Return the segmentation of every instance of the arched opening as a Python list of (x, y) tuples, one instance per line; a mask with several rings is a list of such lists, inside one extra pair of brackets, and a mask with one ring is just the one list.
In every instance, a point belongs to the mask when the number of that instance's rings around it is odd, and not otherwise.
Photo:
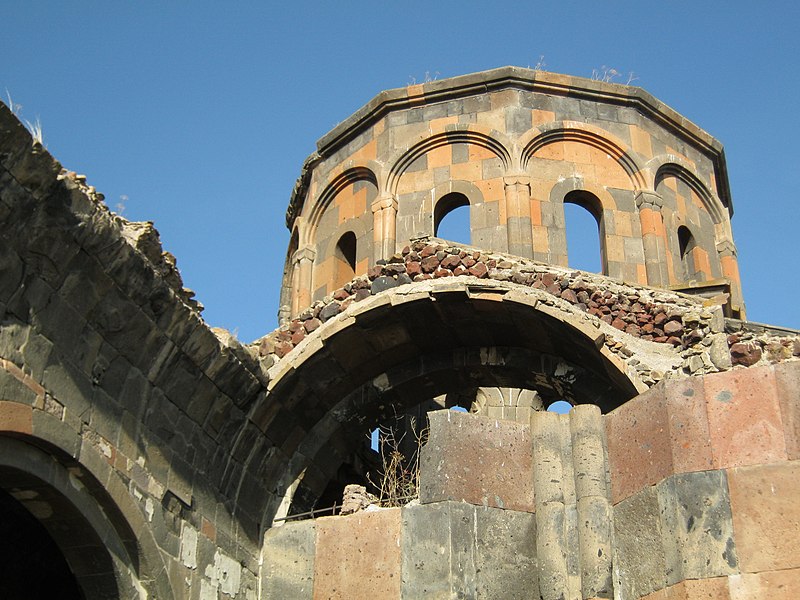
[(568, 193), (563, 200), (564, 208), (568, 265), (573, 268), (589, 272), (606, 273), (605, 263), (604, 230), (602, 218), (602, 207), (598, 198), (591, 193), (581, 190), (577, 190)]
[(688, 227), (682, 225), (678, 229), (678, 237), (680, 258), (683, 278), (685, 281), (698, 280), (702, 273), (698, 274), (696, 268), (693, 254), (696, 247), (695, 239)]
[(334, 279), (334, 289), (340, 288), (355, 277), (357, 241), (354, 232), (348, 231), (341, 236), (337, 243), (334, 255), (335, 268)]
[(82, 600), (86, 597), (80, 588), (67, 561), (55, 542), (42, 524), (22, 503), (27, 502), (30, 507), (43, 513), (49, 512), (48, 506), (28, 492), (22, 491), (8, 493), (0, 488), (0, 575), (0, 597), (8, 599), (34, 599), (57, 598), (67, 600)]
[[(0, 435), (0, 489), (2, 494), (0, 524), (7, 521), (9, 512), (25, 511), (27, 515), (15, 524), (14, 538), (2, 536), (0, 553), (27, 553), (26, 544), (35, 543), (49, 546), (50, 557), (57, 553), (56, 563), (43, 568), (38, 577), (47, 578), (51, 573), (48, 569), (57, 568), (52, 574), (65, 584), (65, 588), (53, 594), (21, 596), (25, 598), (122, 598), (137, 597), (143, 591), (153, 597), (171, 597), (163, 566), (147, 531), (135, 532), (109, 492), (84, 466), (52, 447), (42, 448), (39, 440), (24, 441), (20, 438)], [(0, 598), (15, 598), (3, 586), (14, 589), (19, 580), (8, 580), (3, 574), (0, 578)], [(71, 576), (66, 578), (61, 568), (65, 562)]]
[[(285, 470), (269, 476), (285, 499), (266, 507), (265, 522), (340, 503), (343, 484), (359, 482), (348, 477), (358, 476), (365, 452), (372, 452), (370, 434), (381, 426), (415, 414), (422, 425), (429, 401), (445, 396), (434, 409), (462, 406), (469, 411), (474, 407), (479, 389), (486, 409), (515, 410), (514, 420), (521, 421), (520, 415), (565, 400), (571, 405), (592, 403), (609, 412), (636, 394), (639, 383), (629, 377), (585, 329), (571, 325), (572, 317), (565, 312), (562, 319), (524, 303), (502, 300), (503, 290), (493, 293), (484, 286), (473, 297), (466, 283), (464, 291), (454, 289), (451, 281), (446, 289), (385, 310), (385, 305), (359, 314), (286, 375), (275, 381), (270, 395), (292, 397), (295, 403), (309, 408), (292, 414), (292, 425), (304, 434), (285, 451), (289, 459)], [(276, 437), (286, 430), (286, 423), (276, 417)], [(273, 425), (265, 422), (265, 434), (270, 437)], [(474, 318), (477, 313), (481, 316), (479, 325)]]
[(439, 199), (434, 208), (434, 235), (447, 240), (467, 245), (471, 244), (470, 201), (463, 193), (452, 192)]

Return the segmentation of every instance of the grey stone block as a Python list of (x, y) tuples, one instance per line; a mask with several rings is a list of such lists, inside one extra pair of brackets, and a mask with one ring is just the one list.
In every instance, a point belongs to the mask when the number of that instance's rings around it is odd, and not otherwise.
[(649, 487), (617, 504), (614, 510), (615, 545), (614, 552), (614, 583), (615, 591), (622, 598), (639, 598), (666, 586), (666, 559), (662, 542), (662, 532), (657, 492), (654, 487)]
[(501, 598), (509, 600), (534, 598), (538, 590), (536, 546), (536, 526), (534, 514), (507, 510), (476, 508), (475, 514), (476, 570), (476, 594), (478, 598)]
[(263, 550), (264, 562), (263, 570), (262, 591), (264, 598), (290, 598), (300, 600), (313, 598), (313, 586), (316, 536), (315, 521), (307, 520), (272, 528), (265, 534)]
[(705, 471), (672, 476), (664, 480), (657, 487), (667, 565), (667, 578), (670, 585), (686, 579), (699, 579), (731, 575), (738, 572), (738, 563), (733, 540), (733, 525), (725, 471)]

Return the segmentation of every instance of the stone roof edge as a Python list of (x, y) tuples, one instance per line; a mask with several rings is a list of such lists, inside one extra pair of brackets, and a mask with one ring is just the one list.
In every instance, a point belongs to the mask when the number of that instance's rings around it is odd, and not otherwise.
[(317, 150), (307, 158), (292, 194), (287, 212), (287, 227), (291, 228), (291, 221), (304, 200), (300, 195), (306, 191), (311, 169), (316, 162), (330, 154), (363, 131), (368, 125), (390, 112), (506, 88), (511, 88), (570, 96), (634, 107), (677, 135), (698, 146), (710, 155), (718, 175), (720, 199), (733, 215), (733, 210), (723, 146), (717, 139), (669, 106), (640, 87), (607, 82), (513, 66), (505, 66), (489, 70), (387, 90), (381, 92), (318, 140)]

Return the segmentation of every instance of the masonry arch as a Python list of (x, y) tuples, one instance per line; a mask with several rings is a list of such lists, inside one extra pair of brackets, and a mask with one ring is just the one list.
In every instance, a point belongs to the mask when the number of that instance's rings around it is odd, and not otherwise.
[[(462, 278), (414, 283), (358, 303), (307, 337), (295, 351), (290, 368), (278, 369), (265, 402), (276, 402), (278, 397), (299, 409), (287, 415), (274, 414), (271, 419), (296, 433), (280, 450), (288, 458), (283, 471), (272, 472), (268, 486), (279, 491), (277, 499), (268, 506), (263, 523), (271, 523), (280, 506), (283, 513), (312, 507), (336, 472), (376, 423), (397, 411), (441, 394), (455, 393), (466, 387), (497, 386), (537, 391), (547, 404), (551, 399), (566, 399), (575, 404), (594, 403), (609, 411), (634, 396), (641, 385), (626, 374), (626, 370), (603, 345), (604, 335), (588, 324), (586, 315), (571, 308), (541, 310), (536, 300), (545, 293), (516, 284)], [(271, 424), (261, 422), (268, 438)], [(260, 415), (265, 409), (253, 407)]]
[(356, 234), (352, 231), (347, 231), (337, 240), (334, 255), (334, 279), (333, 288), (337, 289), (354, 278), (356, 271), (356, 263), (357, 243)]
[(484, 199), (481, 190), (471, 182), (457, 180), (436, 186), (431, 193), (433, 198), (432, 225), (431, 234), (439, 237), (439, 226), (449, 213), (464, 206), (468, 211), (468, 231), (464, 232), (470, 241), (461, 243), (472, 243), (473, 235), (473, 221), (476, 216), (480, 221), (482, 207)]
[(455, 144), (473, 145), (486, 150), (501, 161), (503, 171), (507, 172), (512, 162), (511, 154), (508, 149), (509, 144), (501, 140), (502, 134), (496, 131), (487, 131), (473, 125), (456, 125), (451, 129), (420, 139), (409, 147), (393, 162), (388, 172), (387, 183), (387, 189), (390, 194), (396, 195), (400, 178), (404, 173), (429, 152), (438, 148)]
[(46, 529), (72, 573), (82, 598), (102, 598), (137, 599), (145, 596), (163, 598), (173, 597), (164, 566), (140, 514), (127, 510), (124, 515), (117, 501), (128, 493), (127, 488), (115, 481), (102, 483), (83, 465), (46, 441), (27, 435), (4, 433), (0, 435), (0, 488), (15, 499)]
[[(585, 190), (572, 190), (563, 197), (563, 205), (573, 205), (585, 211), (594, 221), (594, 233), (585, 232), (589, 236), (589, 240), (578, 240), (581, 244), (591, 246), (596, 245), (599, 269), (583, 269), (587, 270), (593, 270), (603, 273), (607, 272), (608, 267), (605, 238), (605, 221), (603, 217), (603, 209), (601, 200), (592, 193)], [(571, 230), (571, 226), (575, 226), (575, 223), (570, 223), (565, 213), (565, 224), (568, 253), (568, 265), (577, 268), (582, 268), (575, 263), (570, 255), (570, 247), (575, 248), (571, 242), (575, 239), (576, 232)], [(587, 253), (592, 251), (588, 248)], [(581, 233), (585, 233), (582, 228)]]
[(654, 179), (654, 187), (656, 191), (666, 178), (673, 177), (683, 182), (696, 194), (716, 226), (726, 220), (725, 213), (725, 208), (722, 203), (692, 171), (684, 161), (674, 156), (668, 157), (658, 157), (650, 162), (654, 165), (658, 165)]
[(332, 178), (315, 200), (309, 210), (308, 215), (308, 225), (305, 229), (305, 239), (300, 240), (302, 244), (316, 244), (317, 229), (323, 216), (329, 208), (337, 195), (350, 186), (362, 181), (370, 183), (374, 187), (376, 196), (379, 188), (379, 182), (373, 169), (363, 165), (357, 165), (346, 169), (338, 175)]
[[(527, 133), (520, 141), (519, 145), (522, 149), (520, 156), (520, 161), (522, 169), (527, 171), (533, 158), (547, 146), (561, 142), (576, 142), (599, 150), (614, 160), (624, 172), (629, 179), (629, 186), (634, 190), (645, 189), (646, 184), (641, 167), (626, 144), (608, 131), (588, 124), (570, 121), (561, 121), (543, 125)], [(609, 184), (602, 180), (603, 185)], [(604, 179), (598, 175), (598, 180)]]

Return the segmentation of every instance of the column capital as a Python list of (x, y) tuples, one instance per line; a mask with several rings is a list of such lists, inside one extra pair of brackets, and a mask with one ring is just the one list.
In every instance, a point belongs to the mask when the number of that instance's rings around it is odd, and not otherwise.
[(518, 174), (516, 175), (510, 175), (503, 177), (503, 181), (505, 186), (521, 185), (530, 186), (531, 178), (526, 174)]
[(398, 203), (395, 197), (389, 194), (385, 194), (380, 196), (373, 200), (370, 206), (373, 213), (375, 213), (383, 209), (388, 209), (390, 208), (396, 211), (398, 207)]
[(730, 240), (722, 240), (716, 243), (716, 249), (719, 254), (723, 256), (737, 256), (737, 249), (734, 243)]
[(309, 245), (299, 248), (294, 254), (293, 257), (294, 262), (297, 263), (306, 260), (313, 263), (316, 253), (316, 249)]
[(636, 193), (635, 199), (637, 208), (642, 209), (647, 208), (660, 211), (663, 206), (663, 198), (656, 192), (644, 190), (641, 190)]

